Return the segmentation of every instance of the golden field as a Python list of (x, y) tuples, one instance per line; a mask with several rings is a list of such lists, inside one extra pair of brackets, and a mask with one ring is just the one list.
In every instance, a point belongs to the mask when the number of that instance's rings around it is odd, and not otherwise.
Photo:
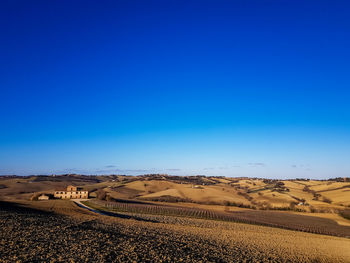
[(193, 203), (207, 205), (221, 205), (261, 209), (294, 210), (301, 212), (333, 212), (350, 207), (350, 180), (345, 182), (333, 181), (298, 180), (276, 180), (240, 178), (206, 177), (202, 176), (192, 177), (187, 177), (160, 175), (138, 176), (92, 176), (66, 175), (59, 176), (4, 177), (0, 177), (0, 199), (17, 199), (28, 200), (34, 192), (52, 193), (55, 189), (63, 188), (70, 184), (78, 185), (91, 192), (93, 197), (96, 190), (102, 190), (108, 193), (112, 198), (129, 199), (136, 199), (152, 201), (163, 201)]
[[(288, 181), (275, 181), (259, 179), (203, 177), (176, 177), (156, 175), (134, 177), (124, 176), (89, 176), (67, 175), (63, 176), (1, 177), (0, 185), (0, 221), (1, 227), (0, 246), (1, 262), (85, 262), (89, 261), (100, 262), (350, 262), (350, 220), (346, 217), (349, 206), (349, 182), (292, 180)], [(69, 200), (29, 201), (34, 193), (51, 193), (58, 188), (63, 188), (70, 184), (80, 186), (89, 191), (92, 198), (86, 204), (103, 214), (98, 214), (81, 207)]]

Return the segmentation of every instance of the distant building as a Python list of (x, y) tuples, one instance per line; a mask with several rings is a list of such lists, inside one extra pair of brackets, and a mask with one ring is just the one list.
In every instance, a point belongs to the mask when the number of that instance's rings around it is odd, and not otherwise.
[(67, 187), (67, 191), (55, 191), (54, 196), (55, 198), (64, 199), (87, 199), (88, 197), (88, 191), (83, 191), (82, 188), (79, 188), (71, 185)]
[(43, 194), (39, 196), (38, 199), (39, 200), (49, 200), (49, 196), (48, 196), (44, 194)]

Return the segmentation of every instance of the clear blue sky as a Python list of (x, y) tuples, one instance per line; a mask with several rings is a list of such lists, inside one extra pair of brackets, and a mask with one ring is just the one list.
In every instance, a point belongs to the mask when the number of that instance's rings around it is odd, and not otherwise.
[(93, 174), (114, 173), (124, 174), (165, 173), (183, 175), (195, 174), (281, 178), (324, 178), (350, 175), (350, 5), (348, 1), (245, 1), (129, 1), (9, 1), (1, 1), (0, 16), (0, 90), (0, 174), (79, 173)]

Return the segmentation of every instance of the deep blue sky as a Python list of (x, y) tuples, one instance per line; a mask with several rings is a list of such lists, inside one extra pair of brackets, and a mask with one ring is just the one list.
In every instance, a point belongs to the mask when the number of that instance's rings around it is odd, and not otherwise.
[(350, 176), (350, 6), (349, 1), (213, 1), (10, 1), (1, 1), (0, 16), (0, 90), (0, 174), (77, 173), (97, 174), (108, 173), (137, 174), (159, 172), (183, 175), (195, 174), (284, 178), (306, 177), (311, 178)]

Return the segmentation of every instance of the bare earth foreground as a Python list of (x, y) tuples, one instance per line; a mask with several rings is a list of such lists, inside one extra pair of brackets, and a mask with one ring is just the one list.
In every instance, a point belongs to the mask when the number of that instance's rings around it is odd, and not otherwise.
[(255, 225), (192, 218), (168, 216), (157, 216), (135, 219), (114, 217), (96, 214), (78, 206), (70, 201), (52, 200), (40, 202), (23, 201), (20, 203), (0, 202), (0, 262), (131, 262), (260, 262), (350, 262), (350, 239), (294, 231)]

